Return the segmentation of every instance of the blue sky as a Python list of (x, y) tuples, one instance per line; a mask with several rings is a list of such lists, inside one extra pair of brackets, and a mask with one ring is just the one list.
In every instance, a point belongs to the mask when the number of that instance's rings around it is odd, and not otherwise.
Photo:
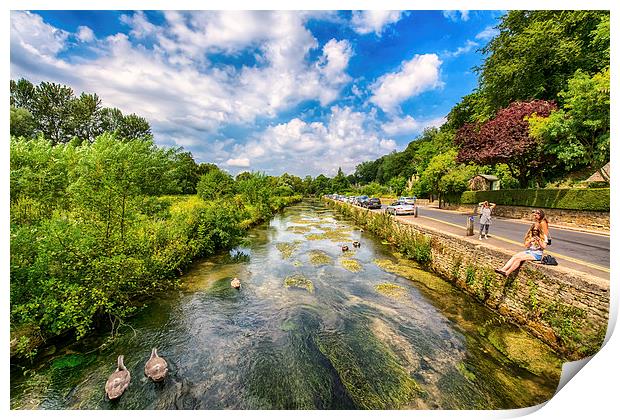
[(452, 106), (476, 87), (477, 78), (472, 69), (484, 59), (479, 50), (494, 36), (501, 11), (283, 11), (197, 11), (193, 12), (155, 11), (15, 11), (11, 12), (11, 79), (24, 77), (36, 83), (45, 80), (70, 85), (76, 92), (97, 92), (104, 104), (146, 117), (151, 123), (157, 144), (164, 146), (180, 146), (191, 152), (197, 162), (213, 162), (234, 174), (246, 170), (259, 170), (275, 175), (287, 172), (302, 176), (322, 173), (333, 176), (339, 167), (350, 174), (357, 164), (403, 148), (427, 127), (441, 125)]

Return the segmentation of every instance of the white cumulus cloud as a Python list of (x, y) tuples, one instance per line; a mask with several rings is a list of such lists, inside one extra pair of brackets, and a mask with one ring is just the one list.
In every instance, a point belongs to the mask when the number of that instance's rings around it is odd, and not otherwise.
[(94, 40), (95, 38), (94, 33), (90, 27), (86, 26), (79, 26), (77, 29), (76, 36), (80, 42), (90, 42)]
[(372, 93), (370, 101), (378, 106), (386, 112), (391, 113), (398, 112), (400, 103), (425, 91), (442, 86), (440, 79), (440, 67), (442, 63), (437, 54), (424, 54), (422, 55), (415, 55), (411, 60), (403, 62), (397, 72), (385, 74), (375, 81), (371, 87)]
[(232, 158), (230, 159), (229, 159), (225, 162), (227, 166), (238, 167), (249, 167), (250, 165), (250, 160), (247, 158)]
[(387, 25), (395, 23), (399, 21), (403, 11), (375, 10), (367, 10), (365, 11), (353, 11), (352, 14), (351, 23), (353, 30), (359, 34), (368, 34), (373, 32), (379, 37)]
[(443, 11), (443, 16), (455, 22), (459, 20), (459, 19), (463, 21), (468, 21), (469, 19), (469, 10), (447, 10)]
[(438, 127), (445, 123), (446, 119), (445, 117), (423, 120), (417, 120), (409, 115), (402, 117), (395, 117), (383, 124), (381, 128), (386, 134), (394, 136), (403, 135), (410, 135), (417, 134), (423, 131), (424, 129), (432, 127)]
[(498, 35), (500, 31), (492, 26), (487, 26), (486, 28), (475, 36), (476, 39), (485, 40), (489, 40)]

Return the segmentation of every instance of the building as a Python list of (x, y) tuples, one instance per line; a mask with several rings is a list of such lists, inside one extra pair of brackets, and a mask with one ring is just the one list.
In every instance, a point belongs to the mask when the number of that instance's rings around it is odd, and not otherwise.
[(499, 178), (493, 175), (479, 174), (469, 180), (468, 184), (468, 188), (475, 191), (494, 190), (500, 190), (500, 183)]

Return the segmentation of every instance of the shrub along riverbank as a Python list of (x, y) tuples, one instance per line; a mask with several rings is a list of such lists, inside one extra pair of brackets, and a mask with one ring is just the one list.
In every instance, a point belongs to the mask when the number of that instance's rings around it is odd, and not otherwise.
[[(260, 174), (246, 174), (239, 182), (216, 168), (204, 175), (198, 185), (198, 195), (175, 195), (177, 163), (176, 152), (156, 147), (152, 142), (143, 140), (119, 141), (113, 135), (103, 134), (92, 143), (55, 145), (45, 140), (11, 139), (11, 247), (10, 251), (11, 311), (11, 355), (33, 356), (39, 347), (52, 338), (64, 335), (80, 339), (96, 328), (111, 328), (112, 332), (157, 293), (178, 285), (180, 272), (194, 260), (234, 246), (240, 241), (246, 228), (265, 220), (281, 209), (301, 199), (301, 195), (293, 195), (292, 191), (273, 188), (270, 177)], [(215, 191), (208, 179), (226, 175), (227, 191)]]

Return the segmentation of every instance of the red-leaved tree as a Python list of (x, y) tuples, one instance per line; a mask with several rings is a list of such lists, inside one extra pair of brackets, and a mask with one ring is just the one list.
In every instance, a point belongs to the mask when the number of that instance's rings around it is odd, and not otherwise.
[(481, 125), (471, 124), (465, 124), (456, 132), (455, 143), (459, 148), (457, 159), (461, 163), (473, 162), (481, 165), (503, 163), (507, 164), (511, 173), (519, 182), (522, 188), (527, 187), (530, 179), (534, 176), (539, 175), (547, 161), (542, 144), (529, 135), (529, 124), (526, 118), (535, 114), (539, 116), (546, 117), (557, 108), (553, 101), (534, 100), (527, 102), (513, 102), (509, 106), (498, 111), (494, 118)]

